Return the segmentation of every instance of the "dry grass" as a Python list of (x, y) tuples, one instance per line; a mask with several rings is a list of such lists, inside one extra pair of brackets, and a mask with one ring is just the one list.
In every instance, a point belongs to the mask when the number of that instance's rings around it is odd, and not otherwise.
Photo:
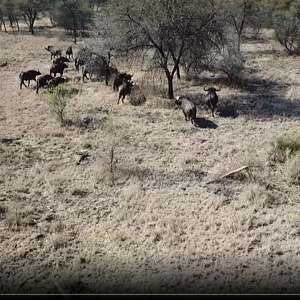
[(295, 156), (287, 159), (286, 164), (286, 173), (287, 181), (290, 183), (299, 184), (300, 182), (300, 156), (298, 155)]
[[(298, 102), (300, 80), (296, 70), (300, 67), (299, 58), (281, 55), (276, 43), (266, 38), (269, 32), (263, 33), (261, 42), (245, 42), (242, 49), (247, 57), (248, 85), (242, 89), (227, 86), (221, 74), (202, 73), (192, 80), (174, 79), (175, 94), (188, 94), (198, 105), (197, 118), (198, 128), (185, 121), (181, 111), (163, 94), (164, 82), (151, 76), (146, 85), (144, 73), (132, 66), (117, 65), (118, 69), (133, 73), (137, 91), (117, 106), (117, 93), (103, 82), (73, 81), (78, 75), (72, 62), (65, 75), (71, 79), (66, 85), (79, 91), (66, 105), (67, 126), (60, 126), (43, 100), (46, 91), (42, 89), (39, 95), (35, 95), (35, 82), (27, 89), (19, 90), (18, 74), (26, 69), (39, 68), (43, 74), (48, 73), (50, 65), (49, 54), (43, 49), (50, 44), (66, 47), (70, 42), (58, 29), (44, 28), (32, 36), (24, 32), (13, 34), (0, 33), (3, 44), (0, 50), (1, 63), (0, 76), (1, 101), (0, 120), (0, 186), (0, 248), (1, 254), (0, 291), (4, 293), (157, 293), (265, 293), (298, 293), (299, 261), (298, 251), (299, 241), (299, 156), (288, 157), (285, 162), (271, 159), (273, 141), (284, 135), (295, 136), (299, 126), (300, 106)], [(221, 85), (220, 100), (215, 119), (202, 102), (204, 84)], [(245, 165), (249, 166), (249, 172), (243, 171), (209, 184), (204, 183)], [(253, 110), (246, 103), (256, 101), (256, 106)]]

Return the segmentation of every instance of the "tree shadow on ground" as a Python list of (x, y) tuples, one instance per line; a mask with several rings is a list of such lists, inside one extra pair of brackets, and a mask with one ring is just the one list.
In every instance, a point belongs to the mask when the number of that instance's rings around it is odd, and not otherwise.
[[(38, 36), (50, 38), (54, 38), (59, 36), (59, 35), (60, 29), (52, 26), (50, 25), (35, 25), (33, 29), (34, 33), (33, 36)], [(23, 27), (23, 26), (18, 30), (16, 30), (16, 28), (13, 32), (9, 27), (7, 33), (9, 35), (17, 35), (28, 36), (32, 36), (31, 32), (29, 31), (28, 27)], [(60, 33), (61, 36), (63, 34), (61, 33)]]
[(54, 27), (50, 25), (42, 25), (34, 27), (34, 35), (37, 36), (51, 38), (56, 38), (66, 33), (62, 32), (61, 32), (59, 28)]
[[(192, 79), (191, 86), (200, 86), (204, 87), (205, 86), (210, 87), (214, 87), (219, 88), (217, 87), (229, 85), (228, 80), (227, 78), (221, 77), (217, 77), (212, 75), (211, 77), (203, 77), (195, 75), (196, 76), (192, 76)], [(204, 93), (206, 92), (204, 91), (203, 91)]]
[[(204, 78), (201, 81), (201, 85), (219, 86), (223, 87), (226, 86), (230, 87), (233, 94), (231, 95), (222, 95), (222, 89), (218, 93), (219, 100), (216, 109), (220, 117), (231, 118), (236, 118), (240, 116), (260, 118), (289, 117), (296, 118), (300, 118), (300, 99), (294, 99), (290, 100), (286, 98), (286, 94), (291, 90), (292, 86), (297, 90), (297, 85), (283, 82), (279, 82), (262, 78), (257, 74), (252, 74), (251, 79), (245, 80), (244, 85), (239, 87), (230, 85), (226, 79), (222, 78), (212, 80), (211, 78)], [(204, 92), (190, 93), (185, 93), (196, 105), (201, 110), (208, 110), (204, 100), (206, 93)]]
[(200, 128), (209, 128), (214, 129), (218, 128), (218, 125), (216, 124), (212, 121), (208, 120), (204, 118), (198, 118), (197, 116), (196, 121), (196, 126)]
[(234, 99), (226, 98), (227, 105), (233, 105), (239, 113), (241, 115), (256, 117), (271, 118), (276, 117), (300, 117), (300, 102), (296, 99), (290, 100), (285, 97), (293, 85), (289, 83), (284, 83), (263, 79), (257, 76), (252, 79), (247, 81), (247, 84), (242, 89), (244, 95), (233, 100)]
[(228, 105), (221, 105), (217, 110), (218, 114), (220, 117), (229, 118), (237, 118), (239, 114), (238, 113), (235, 108), (234, 105), (230, 104)]

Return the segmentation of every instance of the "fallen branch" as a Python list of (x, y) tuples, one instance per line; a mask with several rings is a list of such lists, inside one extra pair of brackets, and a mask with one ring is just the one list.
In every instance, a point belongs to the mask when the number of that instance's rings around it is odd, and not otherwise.
[(207, 182), (204, 184), (207, 184), (217, 181), (221, 179), (229, 176), (239, 172), (243, 170), (248, 170), (248, 166), (245, 166), (241, 167), (226, 174), (214, 179)]

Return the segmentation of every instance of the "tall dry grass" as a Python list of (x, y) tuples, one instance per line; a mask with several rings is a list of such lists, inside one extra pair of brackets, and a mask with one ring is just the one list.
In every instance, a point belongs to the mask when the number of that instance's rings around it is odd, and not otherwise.
[[(0, 176), (0, 242), (1, 257), (0, 288), (1, 292), (28, 293), (32, 292), (75, 293), (85, 292), (110, 293), (170, 293), (213, 293), (298, 292), (299, 259), (298, 255), (299, 213), (298, 157), (290, 158), (285, 163), (271, 159), (272, 142), (282, 135), (298, 131), (297, 85), (298, 78), (292, 70), (298, 67), (297, 59), (280, 55), (275, 42), (265, 38), (260, 42), (243, 44), (248, 66), (255, 68), (257, 77), (270, 83), (269, 90), (258, 84), (254, 75), (248, 74), (253, 83), (252, 91), (237, 89), (224, 85), (219, 93), (219, 103), (216, 117), (212, 118), (209, 111), (202, 103), (204, 81), (217, 85), (221, 74), (200, 73), (198, 82), (175, 79), (175, 92), (192, 96), (198, 104), (197, 117), (200, 125), (196, 128), (185, 122), (180, 110), (176, 109), (173, 101), (164, 98), (161, 81), (156, 83), (156, 89), (144, 80), (144, 72), (133, 66), (119, 65), (118, 69), (133, 72), (138, 94), (126, 98), (124, 104), (117, 105), (117, 94), (102, 82), (76, 80), (80, 76), (71, 63), (65, 75), (72, 80), (66, 84), (81, 91), (69, 100), (66, 107), (66, 118), (71, 121), (68, 126), (61, 127), (42, 98), (47, 93), (44, 89), (36, 96), (34, 82), (26, 89), (19, 90), (18, 72), (32, 68), (39, 68), (44, 75), (48, 72), (50, 61), (48, 53), (44, 48), (49, 44), (61, 46), (68, 45), (71, 41), (56, 29), (49, 28), (44, 34), (42, 30), (36, 35), (0, 33), (0, 39), (4, 41), (0, 54), (8, 63), (0, 69), (1, 106), (0, 115)], [(249, 174), (245, 170), (206, 185), (206, 183), (243, 166), (248, 166)], [(246, 109), (242, 103), (254, 96), (258, 103), (254, 110)], [(237, 117), (222, 117), (221, 111), (232, 107), (239, 113)], [(286, 117), (290, 107), (295, 107), (293, 117)]]

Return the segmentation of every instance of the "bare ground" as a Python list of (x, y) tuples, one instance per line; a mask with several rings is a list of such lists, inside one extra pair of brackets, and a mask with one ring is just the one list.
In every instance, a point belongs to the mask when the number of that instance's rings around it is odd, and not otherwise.
[[(66, 47), (71, 42), (54, 29), (41, 28), (35, 37), (25, 33), (6, 34), (0, 33), (0, 83), (0, 186), (0, 292), (8, 293), (299, 293), (300, 258), (298, 249), (300, 245), (300, 185), (291, 181), (292, 174), (299, 170), (300, 161), (274, 162), (270, 157), (272, 150), (271, 142), (281, 135), (297, 135), (299, 131), (300, 100), (299, 58), (284, 56), (275, 41), (267, 39), (245, 42), (242, 48), (247, 58), (248, 81), (246, 88), (240, 89), (223, 85), (219, 93), (220, 101), (216, 117), (212, 118), (209, 111), (201, 102), (204, 83), (222, 84), (221, 74), (200, 73), (201, 82), (175, 80), (176, 94), (189, 94), (198, 104), (198, 128), (185, 121), (182, 112), (169, 100), (153, 95), (141, 106), (132, 106), (127, 97), (124, 104), (116, 105), (117, 94), (102, 82), (75, 82), (78, 75), (72, 62), (65, 75), (71, 79), (66, 85), (79, 88), (79, 93), (69, 101), (66, 110), (70, 125), (62, 128), (43, 99), (46, 91), (35, 94), (35, 83), (31, 82), (30, 88), (20, 90), (18, 74), (22, 71), (38, 67), (43, 75), (50, 71), (50, 54), (43, 49), (50, 44)], [(248, 166), (249, 172), (243, 171), (210, 184), (206, 182), (242, 166)], [(93, 121), (85, 127), (77, 125), (87, 116)], [(128, 68), (134, 71), (137, 85), (142, 72)], [(112, 178), (109, 169), (112, 160), (116, 168)], [(254, 110), (246, 103), (257, 102)], [(113, 161), (110, 155), (112, 147), (115, 151)]]

